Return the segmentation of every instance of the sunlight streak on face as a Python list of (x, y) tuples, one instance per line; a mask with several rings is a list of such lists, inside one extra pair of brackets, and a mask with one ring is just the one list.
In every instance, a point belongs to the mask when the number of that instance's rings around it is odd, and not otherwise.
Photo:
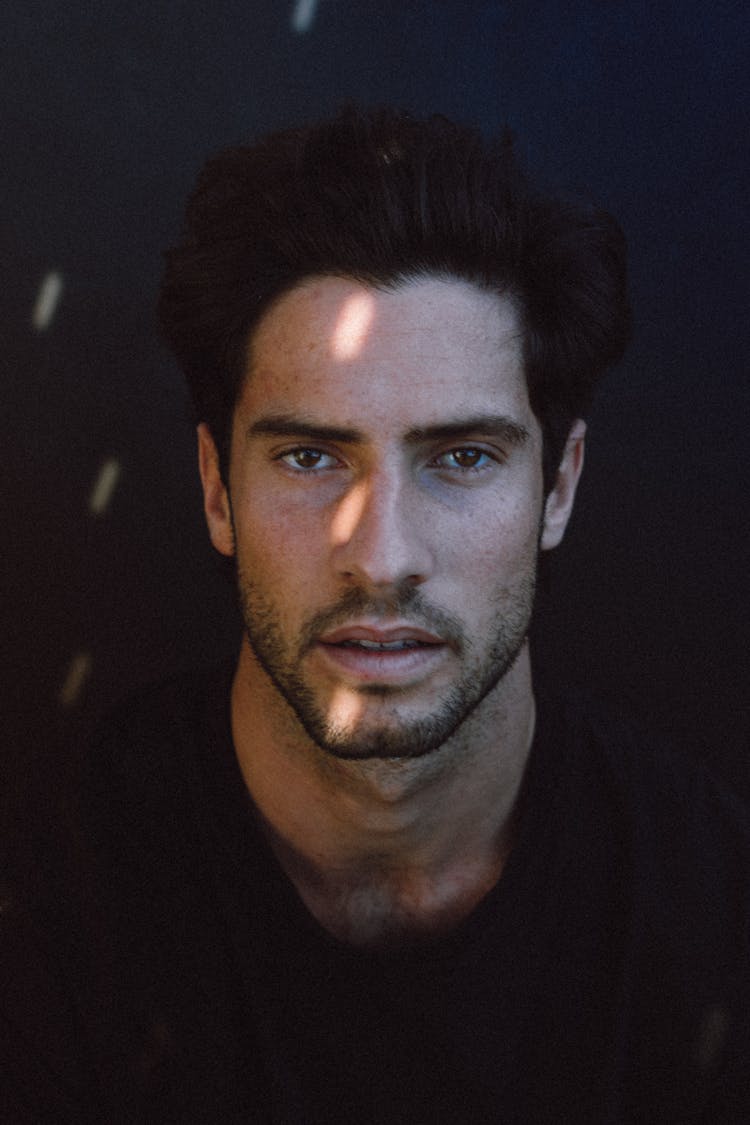
[(358, 292), (349, 296), (344, 302), (337, 318), (331, 340), (331, 352), (334, 358), (340, 360), (353, 359), (360, 353), (375, 315), (376, 304), (374, 296), (371, 292)]
[(360, 485), (358, 487), (352, 488), (340, 503), (331, 524), (331, 542), (334, 547), (345, 545), (350, 541), (363, 514), (366, 498), (364, 486)]
[(339, 732), (353, 733), (365, 709), (365, 700), (350, 689), (343, 685), (338, 685), (334, 691), (328, 707), (327, 722), (329, 729)]
[[(234, 443), (231, 477), (234, 538), (241, 609), (248, 643), (243, 649), (247, 683), (273, 705), (256, 716), (266, 729), (310, 743), (337, 760), (421, 758), (443, 746), (477, 712), (462, 739), (489, 722), (528, 673), (514, 674), (483, 709), (482, 704), (509, 675), (525, 645), (532, 608), (542, 502), (541, 431), (530, 407), (519, 338), (519, 314), (511, 302), (462, 282), (430, 278), (379, 291), (347, 278), (313, 278), (284, 295), (263, 317), (252, 340), (253, 372), (245, 384), (235, 413), (235, 431), (260, 438)], [(339, 628), (384, 626), (432, 632), (442, 643), (440, 652), (415, 654), (413, 675), (406, 660), (337, 658), (323, 639)], [(530, 441), (512, 443), (499, 436), (497, 457), (485, 474), (449, 473), (435, 455), (453, 451), (455, 419), (508, 418)]]

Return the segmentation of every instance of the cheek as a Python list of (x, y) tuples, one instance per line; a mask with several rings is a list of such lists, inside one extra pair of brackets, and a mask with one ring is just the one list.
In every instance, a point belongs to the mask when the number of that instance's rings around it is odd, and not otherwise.
[(440, 539), (439, 553), (442, 559), (457, 577), (471, 575), (478, 581), (493, 583), (510, 580), (517, 574), (526, 574), (537, 557), (541, 516), (541, 501), (538, 507), (527, 502), (523, 503), (509, 503), (494, 511), (480, 510), (472, 519), (453, 529), (451, 536), (443, 535)]
[(234, 513), (238, 561), (243, 570), (257, 581), (262, 581), (280, 590), (299, 583), (311, 583), (311, 571), (320, 568), (325, 550), (324, 529), (320, 520), (305, 518), (304, 514), (283, 509), (269, 497), (264, 499), (253, 493), (244, 506), (239, 503)]

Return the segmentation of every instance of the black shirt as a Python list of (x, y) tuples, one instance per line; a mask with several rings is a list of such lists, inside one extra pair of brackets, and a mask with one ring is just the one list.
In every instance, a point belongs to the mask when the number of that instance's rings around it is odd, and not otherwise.
[(445, 1123), (737, 1125), (750, 1120), (750, 1048), (748, 964), (750, 841), (745, 813), (699, 767), (651, 748), (626, 726), (578, 702), (541, 702), (515, 845), (499, 883), (465, 922), (447, 937), (400, 953), (378, 954), (346, 946), (329, 935), (307, 911), (261, 834), (233, 752), (229, 722), (229, 669), (163, 686), (112, 716), (90, 762), (78, 848), (53, 888), (17, 888), (14, 904), (2, 917), (5, 1015), (3, 1121), (361, 1123)]

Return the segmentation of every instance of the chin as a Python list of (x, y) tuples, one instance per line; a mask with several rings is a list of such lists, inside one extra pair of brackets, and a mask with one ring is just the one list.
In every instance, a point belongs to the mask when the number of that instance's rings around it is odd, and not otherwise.
[(338, 760), (349, 761), (414, 759), (424, 757), (439, 747), (433, 746), (416, 745), (411, 741), (407, 741), (387, 735), (383, 736), (371, 735), (365, 738), (347, 737), (338, 740), (332, 739), (321, 745), (321, 749)]
[(424, 718), (389, 723), (375, 720), (371, 723), (361, 722), (353, 726), (336, 725), (328, 722), (314, 728), (307, 727), (307, 733), (324, 752), (340, 760), (356, 760), (379, 759), (385, 760), (422, 758), (438, 750), (454, 733), (466, 716), (444, 708), (441, 712), (431, 714)]

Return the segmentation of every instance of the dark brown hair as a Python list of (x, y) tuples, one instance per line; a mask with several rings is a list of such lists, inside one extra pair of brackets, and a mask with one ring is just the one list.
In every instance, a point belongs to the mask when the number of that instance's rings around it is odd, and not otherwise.
[(258, 321), (274, 300), (304, 279), (316, 275), (346, 276), (380, 288), (427, 275), (455, 277), (515, 298), (522, 313), (526, 375), (531, 405), (543, 429), (545, 489), (552, 487), (571, 421), (587, 411), (598, 379), (622, 355), (630, 329), (624, 237), (613, 218), (601, 210), (557, 200), (535, 189), (518, 167), (509, 137), (486, 143), (479, 131), (435, 116), (423, 121), (391, 109), (363, 110), (348, 107), (331, 121), (275, 133), (255, 144), (227, 149), (206, 163), (188, 203), (183, 239), (168, 251), (159, 304), (161, 330), (187, 376), (196, 420), (209, 424), (226, 471), (232, 414), (246, 369), (248, 344)]

